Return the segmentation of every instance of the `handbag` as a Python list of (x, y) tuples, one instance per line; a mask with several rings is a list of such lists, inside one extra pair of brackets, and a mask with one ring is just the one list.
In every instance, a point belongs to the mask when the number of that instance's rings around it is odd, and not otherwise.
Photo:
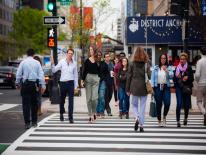
[(145, 63), (145, 77), (146, 89), (148, 94), (153, 94), (153, 89), (149, 80), (147, 73), (147, 63)]
[(183, 84), (182, 91), (183, 94), (192, 95), (192, 88), (188, 87), (190, 86), (184, 85)]
[(156, 117), (157, 115), (156, 108), (156, 104), (154, 98), (153, 94), (152, 96), (151, 94), (151, 100), (150, 104), (149, 115), (152, 117)]

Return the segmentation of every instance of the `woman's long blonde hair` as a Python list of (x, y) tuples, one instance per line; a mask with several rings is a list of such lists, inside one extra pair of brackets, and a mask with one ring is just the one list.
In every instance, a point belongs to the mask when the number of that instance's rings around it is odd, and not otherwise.
[(148, 62), (149, 58), (148, 59), (148, 54), (145, 52), (143, 48), (139, 46), (140, 47), (137, 47), (133, 55), (133, 57), (132, 61), (135, 62), (146, 62), (144, 63)]

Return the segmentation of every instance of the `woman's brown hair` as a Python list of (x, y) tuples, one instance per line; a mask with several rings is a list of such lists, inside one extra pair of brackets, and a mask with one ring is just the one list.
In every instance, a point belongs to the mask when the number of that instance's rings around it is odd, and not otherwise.
[(144, 63), (148, 62), (149, 58), (148, 59), (148, 54), (146, 53), (142, 47), (137, 47), (136, 51), (134, 53), (133, 58), (133, 62), (146, 62)]

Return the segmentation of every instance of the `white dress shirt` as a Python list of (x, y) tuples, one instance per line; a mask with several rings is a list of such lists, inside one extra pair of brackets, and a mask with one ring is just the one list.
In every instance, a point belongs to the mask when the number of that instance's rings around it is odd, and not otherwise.
[(61, 73), (60, 82), (64, 82), (72, 80), (74, 80), (74, 84), (75, 90), (78, 86), (78, 77), (77, 68), (77, 64), (72, 58), (72, 60), (69, 64), (66, 59), (61, 59), (63, 60), (60, 60), (58, 64), (55, 66), (56, 65), (52, 65), (52, 72), (54, 73), (58, 71), (59, 70), (61, 70)]
[(46, 88), (45, 84), (44, 73), (42, 68), (40, 64), (37, 60), (33, 59), (34, 58), (30, 56), (28, 57), (20, 63), (20, 64), (17, 70), (16, 79), (16, 84), (19, 85), (21, 84), (21, 79), (24, 83), (25, 81), (26, 80), (33, 81), (35, 82), (38, 78), (39, 82), (43, 88)]

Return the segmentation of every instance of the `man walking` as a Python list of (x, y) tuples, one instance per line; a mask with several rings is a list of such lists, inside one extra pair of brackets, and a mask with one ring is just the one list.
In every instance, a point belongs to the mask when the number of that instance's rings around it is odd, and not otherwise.
[(106, 65), (107, 63), (109, 74), (107, 74), (106, 79), (106, 85), (105, 100), (105, 108), (107, 112), (108, 116), (112, 116), (111, 109), (109, 104), (112, 98), (113, 92), (113, 86), (114, 78), (113, 80), (114, 75), (113, 68), (114, 70), (114, 66), (110, 59), (110, 53), (108, 52), (107, 54), (106, 52), (104, 56), (105, 60)]
[(64, 121), (64, 117), (63, 115), (64, 111), (64, 107), (65, 99), (68, 93), (69, 106), (68, 104), (68, 115), (69, 121), (70, 123), (74, 123), (73, 118), (73, 113), (74, 95), (74, 88), (77, 88), (78, 86), (78, 77), (77, 68), (77, 64), (73, 59), (74, 50), (72, 49), (68, 49), (67, 51), (67, 55), (65, 59), (62, 59), (55, 67), (53, 57), (51, 57), (52, 71), (54, 73), (58, 71), (59, 70), (61, 70), (60, 83), (60, 98), (61, 96), (60, 103), (60, 121)]
[[(17, 88), (20, 88), (21, 86), (22, 103), (23, 107), (23, 113), (25, 125), (25, 129), (29, 129), (31, 125), (29, 121), (32, 121), (32, 126), (35, 127), (37, 126), (37, 113), (38, 107), (37, 102), (38, 92), (40, 88), (41, 90), (42, 95), (43, 93), (44, 92), (46, 87), (45, 86), (44, 74), (42, 68), (40, 64), (37, 60), (33, 59), (33, 57), (35, 53), (33, 49), (29, 49), (27, 52), (27, 58), (21, 62), (17, 71), (16, 78), (16, 82)], [(30, 120), (30, 114), (31, 116), (31, 120)]]
[(197, 63), (195, 75), (195, 78), (198, 84), (197, 95), (197, 104), (201, 112), (204, 116), (204, 126), (206, 126), (206, 66), (205, 68), (206, 64), (206, 47), (202, 47), (201, 51), (202, 57)]

